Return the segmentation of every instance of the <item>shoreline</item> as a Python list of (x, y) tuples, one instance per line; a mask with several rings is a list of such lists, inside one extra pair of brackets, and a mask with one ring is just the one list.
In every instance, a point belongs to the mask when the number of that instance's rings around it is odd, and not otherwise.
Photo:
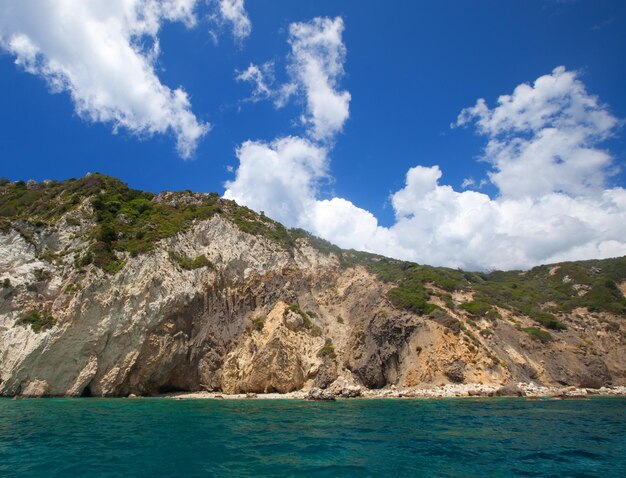
[[(392, 387), (375, 390), (367, 389), (360, 387), (348, 387), (341, 390), (332, 391), (315, 389), (294, 391), (285, 393), (249, 393), (229, 394), (218, 392), (178, 392), (155, 396), (155, 397), (179, 400), (201, 400), (205, 399), (220, 400), (248, 400), (252, 399), (269, 400), (281, 399), (321, 401), (327, 401), (337, 399), (352, 399), (356, 398), (365, 399), (431, 399), (454, 398), (488, 398), (517, 397), (529, 399), (585, 399), (592, 396), (626, 396), (626, 386), (620, 386), (602, 387), (598, 389), (578, 387), (547, 387), (524, 383), (496, 386), (477, 384), (447, 385), (429, 388), (400, 388)], [(130, 396), (128, 398), (141, 398)]]
[(151, 395), (105, 396), (84, 397), (61, 395), (33, 396), (26, 395), (0, 396), (0, 399), (13, 400), (51, 398), (88, 398), (131, 399), (162, 398), (172, 400), (287, 400), (326, 401), (350, 399), (436, 399), (459, 398), (524, 398), (530, 400), (543, 400), (547, 399), (562, 400), (585, 399), (602, 396), (626, 397), (626, 386), (621, 385), (597, 388), (540, 386), (533, 383), (516, 383), (504, 385), (462, 384), (449, 384), (425, 388), (415, 387), (399, 388), (392, 386), (380, 389), (369, 389), (359, 386), (345, 386), (341, 388), (331, 387), (327, 389), (312, 388), (283, 393), (276, 392), (264, 393), (243, 393), (231, 394), (215, 391), (175, 392)]

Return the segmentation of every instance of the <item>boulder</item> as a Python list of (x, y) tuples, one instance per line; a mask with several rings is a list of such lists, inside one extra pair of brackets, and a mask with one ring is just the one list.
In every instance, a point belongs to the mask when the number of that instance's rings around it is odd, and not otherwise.
[(525, 396), (525, 392), (516, 384), (507, 384), (495, 391), (494, 395), (500, 397), (518, 397)]
[(304, 322), (302, 316), (288, 309), (283, 316), (283, 322), (285, 326), (290, 330), (295, 332), (302, 330), (304, 326)]
[(337, 368), (336, 364), (334, 360), (327, 356), (326, 356), (315, 378), (315, 382), (314, 384), (316, 388), (327, 389), (338, 377)]
[(591, 358), (585, 357), (583, 360), (586, 370), (585, 374), (582, 376), (578, 385), (582, 388), (598, 389), (604, 386), (612, 385), (612, 377), (605, 362), (598, 358)]
[(473, 397), (482, 397), (487, 396), (491, 393), (483, 389), (469, 389), (467, 392), (468, 396)]
[(346, 386), (341, 390), (340, 394), (342, 398), (354, 398), (361, 397), (363, 392), (362, 387), (354, 386)]
[(464, 374), (466, 364), (461, 360), (456, 360), (448, 364), (447, 365), (444, 370), (444, 373), (451, 382), (456, 383), (464, 383), (465, 379)]
[(316, 401), (335, 401), (335, 396), (331, 393), (325, 390), (317, 388), (312, 388), (308, 393), (306, 397), (307, 400)]

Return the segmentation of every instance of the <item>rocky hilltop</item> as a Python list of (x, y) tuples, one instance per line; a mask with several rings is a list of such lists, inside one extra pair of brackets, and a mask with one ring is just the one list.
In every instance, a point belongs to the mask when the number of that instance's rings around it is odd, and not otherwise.
[(184, 192), (154, 194), (133, 190), (118, 180), (98, 174), (60, 182), (0, 182), (0, 395), (49, 396), (120, 396), (184, 391), (255, 392), (287, 392), (312, 388), (338, 390), (355, 385), (375, 389), (388, 386), (415, 387), (467, 383), (498, 385), (514, 382), (591, 387), (626, 384), (626, 258), (556, 264), (523, 271), (481, 273), (423, 266), (355, 251), (345, 251), (298, 230), (292, 230), (217, 195)]

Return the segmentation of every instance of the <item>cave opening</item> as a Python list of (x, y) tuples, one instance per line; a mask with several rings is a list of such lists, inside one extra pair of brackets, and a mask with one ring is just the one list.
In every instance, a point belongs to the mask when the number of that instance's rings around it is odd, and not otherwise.
[(190, 392), (190, 390), (186, 388), (180, 387), (170, 384), (163, 384), (165, 385), (161, 385), (158, 389), (158, 394), (176, 393), (185, 392)]

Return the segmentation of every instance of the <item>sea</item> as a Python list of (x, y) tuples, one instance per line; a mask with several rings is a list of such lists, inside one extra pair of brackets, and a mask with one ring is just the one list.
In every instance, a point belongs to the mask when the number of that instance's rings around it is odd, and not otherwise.
[(581, 401), (540, 400), (532, 401), (521, 398), (457, 399), (355, 399), (321, 403), (292, 400), (177, 400), (161, 398), (117, 399), (84, 398), (68, 399), (0, 399), (0, 477), (403, 477), (626, 477), (626, 398), (599, 397)]

